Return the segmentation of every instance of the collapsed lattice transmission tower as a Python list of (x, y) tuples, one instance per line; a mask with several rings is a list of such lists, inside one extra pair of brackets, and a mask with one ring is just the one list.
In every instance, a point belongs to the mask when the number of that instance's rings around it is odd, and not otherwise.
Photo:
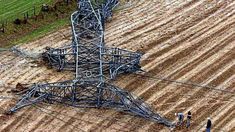
[(109, 48), (105, 46), (104, 39), (104, 31), (105, 21), (112, 16), (112, 9), (118, 4), (118, 0), (106, 0), (101, 4), (93, 3), (89, 0), (78, 0), (78, 10), (71, 15), (72, 28), (73, 36), (71, 44), (61, 48), (56, 49), (54, 48), (47, 48), (45, 52), (42, 55), (43, 60), (53, 67), (58, 69), (59, 71), (64, 70), (71, 70), (75, 71), (75, 79), (61, 82), (41, 84), (35, 84), (30, 87), (28, 91), (10, 111), (12, 113), (19, 109), (42, 101), (52, 103), (57, 102), (77, 107), (112, 108), (149, 119), (172, 128), (175, 125), (158, 114), (151, 110), (149, 106), (141, 100), (130, 93), (106, 82), (115, 78), (118, 74), (125, 73), (129, 73), (137, 71), (141, 68), (139, 64), (141, 56), (141, 54), (117, 48)]

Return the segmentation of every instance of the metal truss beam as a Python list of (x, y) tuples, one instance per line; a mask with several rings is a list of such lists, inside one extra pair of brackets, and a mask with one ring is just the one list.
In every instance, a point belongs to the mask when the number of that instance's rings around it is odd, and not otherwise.
[(141, 100), (130, 93), (126, 91), (108, 83), (101, 83), (98, 81), (90, 81), (72, 80), (61, 82), (42, 84), (37, 84), (33, 85), (30, 89), (15, 106), (9, 111), (13, 112), (23, 107), (37, 103), (43, 102), (54, 103), (61, 103), (72, 106), (76, 107), (91, 108), (109, 108), (114, 109), (125, 112), (145, 118), (165, 125), (172, 128), (172, 123), (153, 111), (151, 109), (148, 105)]
[(151, 109), (148, 105), (138, 98), (126, 91), (108, 83), (107, 82), (114, 79), (118, 75), (122, 73), (130, 73), (141, 70), (140, 63), (141, 54), (140, 53), (128, 51), (123, 49), (106, 47), (104, 40), (104, 25), (107, 19), (111, 17), (113, 8), (118, 4), (118, 0), (106, 0), (101, 4), (93, 3), (92, 5), (90, 0), (78, 0), (78, 11), (74, 12), (71, 16), (73, 38), (71, 44), (60, 48), (46, 48), (46, 51), (42, 55), (43, 60), (51, 66), (60, 71), (63, 70), (71, 70), (75, 72), (75, 79), (62, 82), (40, 84), (36, 84), (30, 87), (29, 90), (9, 112), (14, 112), (23, 107), (44, 101), (45, 102), (52, 103), (56, 102), (65, 104), (76, 107), (112, 108), (121, 111), (142, 117), (165, 125), (169, 127), (174, 127), (173, 123), (162, 117)]

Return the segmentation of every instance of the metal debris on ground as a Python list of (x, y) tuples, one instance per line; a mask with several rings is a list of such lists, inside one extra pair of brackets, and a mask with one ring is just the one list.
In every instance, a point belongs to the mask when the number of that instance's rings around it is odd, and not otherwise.
[[(105, 24), (106, 20), (112, 17), (112, 10), (119, 4), (118, 0), (105, 0), (103, 4), (93, 3), (89, 0), (80, 0), (78, 3), (78, 11), (74, 12), (71, 16), (73, 38), (71, 44), (60, 48), (47, 48), (45, 52), (42, 55), (43, 60), (51, 66), (55, 68), (59, 71), (66, 70), (71, 70), (75, 72), (75, 79), (61, 82), (39, 84), (35, 84), (29, 87), (26, 94), (22, 96), (18, 103), (14, 107), (10, 109), (10, 112), (15, 112), (20, 108), (44, 101), (44, 102), (53, 103), (58, 102), (76, 107), (103, 108), (111, 108), (142, 117), (167, 126), (168, 127), (175, 127), (174, 123), (166, 119), (159, 114), (155, 112), (143, 101), (130, 93), (109, 83), (118, 75), (124, 73), (132, 73), (141, 70), (140, 61), (142, 54), (135, 52), (128, 51), (123, 49), (106, 47), (105, 45), (104, 38)], [(15, 50), (19, 53), (24, 55), (26, 54)]]

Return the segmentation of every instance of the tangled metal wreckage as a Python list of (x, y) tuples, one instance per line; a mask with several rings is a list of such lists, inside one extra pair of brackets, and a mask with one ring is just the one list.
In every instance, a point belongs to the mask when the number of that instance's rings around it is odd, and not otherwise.
[(168, 127), (174, 127), (174, 124), (150, 109), (150, 107), (140, 99), (134, 96), (130, 93), (126, 91), (108, 83), (115, 78), (118, 74), (135, 72), (141, 70), (139, 65), (141, 54), (117, 48), (110, 48), (105, 46), (104, 39), (104, 32), (106, 20), (111, 17), (113, 8), (119, 3), (118, 0), (106, 0), (101, 4), (93, 3), (89, 0), (78, 0), (78, 10), (71, 15), (72, 29), (73, 34), (72, 43), (69, 45), (58, 49), (52, 48), (47, 48), (45, 52), (42, 55), (43, 60), (53, 67), (58, 69), (59, 71), (64, 70), (71, 70), (75, 71), (75, 79), (60, 82), (41, 84), (35, 84), (30, 87), (28, 91), (18, 102), (10, 111), (12, 113), (23, 107), (35, 104), (43, 101), (44, 102), (52, 103), (56, 102), (65, 104), (76, 107), (93, 108), (111, 108), (145, 118), (167, 126)]

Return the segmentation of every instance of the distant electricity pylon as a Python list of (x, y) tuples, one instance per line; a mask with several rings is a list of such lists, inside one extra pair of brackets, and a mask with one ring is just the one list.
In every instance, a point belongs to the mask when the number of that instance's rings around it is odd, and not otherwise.
[(42, 55), (43, 60), (53, 67), (58, 69), (59, 71), (64, 70), (71, 70), (75, 71), (75, 79), (61, 82), (41, 84), (36, 84), (31, 86), (28, 91), (10, 111), (12, 113), (19, 109), (42, 101), (50, 103), (58, 102), (76, 107), (111, 108), (139, 116), (165, 125), (169, 127), (174, 127), (174, 124), (153, 111), (152, 111), (148, 105), (141, 100), (130, 93), (107, 82), (113, 80), (118, 74), (125, 73), (130, 73), (141, 70), (139, 65), (141, 54), (117, 48), (110, 48), (105, 46), (104, 39), (104, 31), (105, 21), (112, 16), (112, 9), (118, 4), (118, 0), (105, 0), (103, 4), (93, 3), (89, 0), (78, 0), (78, 10), (71, 15), (72, 29), (73, 34), (72, 43), (69, 45), (58, 49), (52, 48), (46, 48), (46, 51)]

